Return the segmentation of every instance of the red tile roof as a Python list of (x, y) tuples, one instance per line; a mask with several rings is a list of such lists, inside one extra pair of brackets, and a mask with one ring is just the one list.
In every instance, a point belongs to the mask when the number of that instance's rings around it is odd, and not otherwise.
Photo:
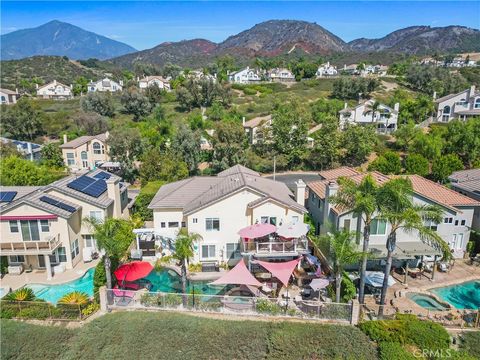
[(332, 180), (336, 179), (340, 177), (349, 177), (351, 176), (360, 174), (361, 173), (352, 168), (347, 166), (343, 166), (335, 169), (327, 170), (319, 172), (319, 174), (323, 179), (328, 180)]

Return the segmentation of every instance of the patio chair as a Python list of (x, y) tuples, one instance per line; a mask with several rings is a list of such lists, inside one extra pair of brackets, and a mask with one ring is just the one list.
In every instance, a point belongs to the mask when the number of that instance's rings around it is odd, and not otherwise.
[(118, 287), (117, 287), (112, 290), (114, 297), (114, 304), (117, 305), (122, 306), (126, 306), (130, 304), (133, 300), (135, 293), (134, 291), (124, 290), (118, 289)]

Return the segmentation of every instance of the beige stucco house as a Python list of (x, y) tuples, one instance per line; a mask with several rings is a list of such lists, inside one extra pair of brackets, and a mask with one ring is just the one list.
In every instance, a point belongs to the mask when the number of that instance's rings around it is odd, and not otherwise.
[(55, 80), (54, 81), (40, 87), (39, 88), (37, 84), (37, 97), (45, 99), (63, 100), (67, 100), (73, 98), (72, 86), (68, 86), (61, 83)]
[(110, 158), (108, 154), (109, 150), (107, 142), (109, 134), (108, 132), (92, 136), (82, 136), (71, 141), (67, 141), (66, 135), (64, 135), (64, 144), (60, 145), (60, 146), (65, 164), (71, 171), (75, 171), (89, 169), (95, 169), (102, 163), (110, 161)]
[(166, 91), (170, 91), (171, 89), (170, 82), (161, 76), (155, 75), (153, 76), (146, 76), (142, 79), (137, 78), (139, 88), (141, 89), (145, 89), (151, 86), (157, 86), (161, 89), (165, 90)]
[(117, 82), (106, 77), (106, 78), (96, 81), (97, 82), (91, 81), (88, 85), (88, 92), (121, 92), (123, 87), (123, 81), (121, 81)]
[(263, 135), (261, 129), (268, 130), (272, 123), (272, 115), (265, 116), (261, 116), (253, 118), (247, 121), (243, 120), (243, 126), (246, 134), (249, 140), (249, 144), (255, 144), (263, 139)]
[(0, 88), (0, 103), (3, 104), (7, 105), (14, 104), (16, 103), (20, 96), (17, 90), (13, 91), (8, 89), (4, 89)]

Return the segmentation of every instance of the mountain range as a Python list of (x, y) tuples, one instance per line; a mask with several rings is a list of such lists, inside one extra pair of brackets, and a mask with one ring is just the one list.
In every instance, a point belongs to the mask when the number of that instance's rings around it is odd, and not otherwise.
[(63, 22), (54, 20), (35, 28), (18, 30), (1, 36), (1, 59), (6, 60), (19, 59), (39, 55), (53, 55), (66, 56), (72, 59), (85, 59), (89, 58), (106, 59), (137, 51), (136, 49), (126, 44), (85, 30), (79, 27)]
[(211, 62), (215, 57), (228, 54), (238, 59), (250, 59), (258, 56), (269, 57), (293, 54), (323, 55), (353, 53), (379, 53), (383, 52), (420, 55), (435, 53), (467, 52), (480, 51), (480, 30), (459, 26), (438, 27), (416, 26), (395, 31), (379, 39), (360, 38), (347, 43), (337, 36), (315, 23), (293, 20), (270, 20), (256, 25), (249, 29), (229, 37), (221, 43), (216, 43), (203, 39), (186, 40), (177, 42), (164, 42), (150, 49), (138, 51), (127, 45), (81, 29), (70, 24), (53, 21), (34, 29), (20, 30), (2, 36), (2, 60), (26, 57), (36, 55), (65, 55), (74, 59), (84, 59), (92, 57), (109, 60), (113, 64), (129, 68), (136, 62), (161, 66), (171, 63), (183, 66), (204, 66)]

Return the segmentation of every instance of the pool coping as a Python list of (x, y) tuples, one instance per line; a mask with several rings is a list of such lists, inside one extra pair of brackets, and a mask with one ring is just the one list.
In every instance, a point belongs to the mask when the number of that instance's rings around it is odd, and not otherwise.
[(51, 283), (53, 282), (48, 283), (38, 282), (31, 283), (27, 283), (19, 288), (24, 288), (29, 286), (30, 285), (39, 285), (52, 286), (63, 285), (77, 280), (83, 277), (87, 272), (96, 267), (96, 265), (85, 269), (85, 271), (77, 277), (72, 278), (68, 280), (61, 282)]

